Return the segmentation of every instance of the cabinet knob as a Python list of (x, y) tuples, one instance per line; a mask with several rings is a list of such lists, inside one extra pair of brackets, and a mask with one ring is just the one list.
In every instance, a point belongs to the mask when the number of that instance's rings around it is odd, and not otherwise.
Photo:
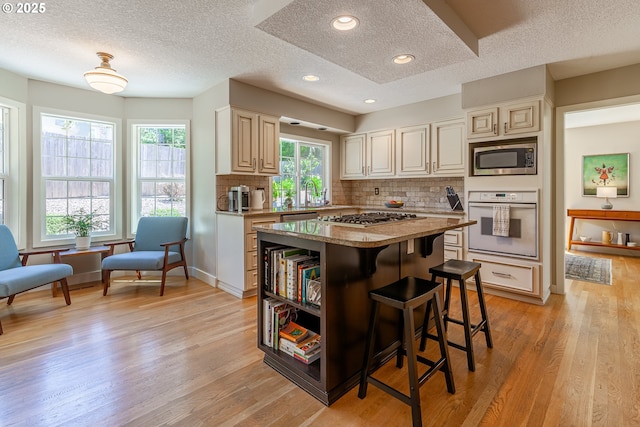
[(507, 134), (507, 122), (505, 122), (504, 125), (504, 134)]
[(497, 124), (494, 123), (493, 128), (493, 133), (497, 135)]
[(433, 164), (433, 168), (432, 166), (433, 173), (435, 173), (437, 169), (436, 167), (436, 163), (434, 160)]
[(430, 174), (430, 165), (427, 161), (426, 166), (426, 173), (429, 174)]
[(254, 158), (252, 164), (253, 171), (254, 170), (256, 170), (256, 158)]
[(365, 170), (365, 166), (362, 166), (362, 175), (365, 176), (366, 176)]

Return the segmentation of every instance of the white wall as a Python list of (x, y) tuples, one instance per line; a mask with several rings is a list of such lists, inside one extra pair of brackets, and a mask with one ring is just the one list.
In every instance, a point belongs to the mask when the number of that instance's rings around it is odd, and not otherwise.
[[(629, 153), (629, 197), (611, 199), (614, 210), (638, 210), (640, 206), (640, 145), (637, 140), (640, 133), (640, 121), (627, 122), (567, 129), (564, 134), (565, 139), (564, 150), (565, 157), (564, 164), (564, 183), (565, 205), (566, 209), (600, 209), (604, 200), (593, 197), (582, 196), (582, 156), (587, 155), (622, 153)], [(578, 235), (588, 236), (597, 241), (601, 240), (601, 230), (630, 232), (633, 241), (640, 241), (640, 223), (603, 221), (591, 221), (579, 220), (576, 225)], [(595, 247), (579, 246), (575, 248), (584, 251), (590, 251), (616, 253), (628, 255), (640, 255), (633, 251), (618, 250)], [(568, 236), (568, 220), (565, 220), (565, 236)]]

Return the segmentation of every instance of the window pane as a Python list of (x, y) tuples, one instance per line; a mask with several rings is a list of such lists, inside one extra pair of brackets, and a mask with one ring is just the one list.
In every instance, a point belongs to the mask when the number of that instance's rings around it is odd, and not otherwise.
[(139, 197), (139, 215), (148, 216), (186, 215), (186, 196), (185, 189), (186, 167), (186, 126), (158, 126), (156, 127), (138, 127), (136, 134), (138, 138), (138, 175), (140, 192)]
[(287, 198), (291, 198), (291, 205), (296, 206), (301, 206), (305, 204), (305, 200), (314, 205), (323, 203), (323, 189), (328, 187), (328, 181), (326, 177), (328, 166), (327, 160), (328, 146), (324, 145), (286, 139), (280, 139), (281, 156), (280, 160), (281, 176), (272, 178), (272, 192), (273, 198), (272, 203), (274, 207), (281, 207), (288, 204)]
[[(115, 145), (114, 136), (115, 124), (102, 122), (43, 114), (41, 118), (41, 149), (42, 173), (45, 191), (44, 198), (46, 235), (50, 237), (56, 235), (65, 236), (69, 234), (66, 229), (60, 227), (63, 215), (74, 215), (81, 211), (95, 213), (101, 216), (95, 219), (99, 226), (94, 225), (94, 230), (111, 230), (115, 227), (111, 222), (113, 177), (114, 173), (113, 154)], [(96, 178), (103, 178), (99, 182)]]

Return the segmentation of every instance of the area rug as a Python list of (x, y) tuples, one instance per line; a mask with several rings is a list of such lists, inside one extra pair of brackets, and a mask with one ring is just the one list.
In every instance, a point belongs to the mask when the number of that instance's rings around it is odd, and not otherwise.
[(565, 278), (607, 285), (611, 285), (612, 281), (611, 276), (611, 259), (605, 258), (593, 258), (565, 253)]

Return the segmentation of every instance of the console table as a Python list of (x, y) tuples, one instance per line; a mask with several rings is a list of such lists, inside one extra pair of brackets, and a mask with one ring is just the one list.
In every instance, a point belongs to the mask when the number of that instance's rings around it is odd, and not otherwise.
[(574, 225), (576, 219), (599, 220), (624, 221), (633, 221), (640, 222), (640, 211), (634, 211), (602, 210), (590, 210), (568, 209), (567, 212), (567, 216), (570, 217), (570, 223), (568, 239), (568, 246), (567, 250), (570, 250), (572, 245), (597, 246), (634, 250), (640, 250), (639, 246), (634, 247), (615, 244), (608, 244), (596, 241), (589, 241), (573, 240)]
[[(83, 249), (81, 250), (73, 248), (59, 253), (61, 259), (68, 257), (73, 257), (99, 254), (101, 258), (101, 261), (107, 256), (110, 249), (106, 246), (94, 246), (87, 249)], [(57, 283), (53, 283), (51, 288), (52, 292), (52, 296), (57, 296)]]

